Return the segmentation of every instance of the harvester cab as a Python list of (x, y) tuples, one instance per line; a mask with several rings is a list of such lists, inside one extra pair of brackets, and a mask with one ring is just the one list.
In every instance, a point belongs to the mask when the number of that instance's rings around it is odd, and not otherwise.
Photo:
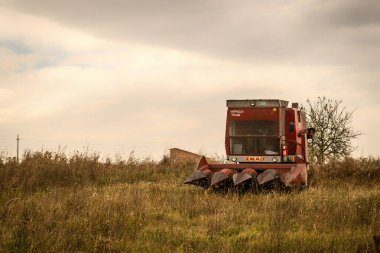
[(191, 184), (205, 188), (222, 189), (236, 188), (241, 189), (266, 189), (299, 187), (303, 188), (307, 186), (307, 176), (308, 166), (307, 149), (308, 139), (313, 137), (315, 130), (311, 128), (306, 128), (306, 115), (304, 111), (298, 108), (298, 104), (294, 103), (288, 108), (288, 101), (270, 99), (266, 100), (260, 99), (253, 99), (249, 100), (227, 100), (227, 114), (225, 144), (227, 159), (226, 163), (220, 164), (209, 164), (204, 156), (200, 159), (197, 169), (184, 183)]

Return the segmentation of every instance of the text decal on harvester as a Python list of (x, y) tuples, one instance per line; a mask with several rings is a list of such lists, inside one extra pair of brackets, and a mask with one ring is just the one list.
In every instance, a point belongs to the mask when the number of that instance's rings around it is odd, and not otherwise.
[(243, 115), (244, 111), (245, 110), (231, 110), (230, 112), (232, 117), (240, 117), (242, 113)]
[(245, 159), (247, 161), (251, 161), (260, 162), (264, 161), (264, 157), (252, 156), (246, 156)]

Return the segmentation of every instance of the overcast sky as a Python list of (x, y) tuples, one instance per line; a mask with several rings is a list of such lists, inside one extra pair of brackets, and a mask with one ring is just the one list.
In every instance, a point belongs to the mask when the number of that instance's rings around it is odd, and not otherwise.
[(116, 153), (127, 154), (133, 149), (138, 156), (152, 156), (158, 159), (168, 148), (176, 147), (198, 152), (224, 155), (224, 139), (226, 110), (225, 103), (226, 99), (276, 98), (303, 103), (308, 99), (315, 100), (319, 95), (343, 101), (348, 110), (355, 110), (353, 127), (365, 133), (353, 144), (357, 146), (355, 156), (380, 155), (379, 143), (380, 109), (380, 0), (302, 1), (253, 1), (195, 0), (191, 1), (169, 0), (69, 0), (63, 1), (41, 0), (0, 0), (0, 150), (15, 155), (16, 133), (21, 135), (22, 148), (57, 150), (59, 146), (67, 147), (67, 151), (81, 150), (85, 147), (112, 156)]

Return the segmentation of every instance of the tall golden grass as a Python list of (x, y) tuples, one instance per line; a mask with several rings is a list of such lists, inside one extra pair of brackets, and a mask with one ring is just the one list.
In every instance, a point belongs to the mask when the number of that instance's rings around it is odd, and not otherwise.
[(238, 194), (234, 193), (221, 194), (182, 184), (194, 168), (194, 164), (172, 166), (165, 159), (159, 163), (149, 159), (137, 160), (132, 157), (126, 160), (102, 161), (97, 154), (78, 153), (68, 156), (63, 153), (45, 152), (27, 152), (19, 165), (12, 158), (2, 157), (0, 164), (0, 252), (212, 252), (374, 252), (373, 236), (380, 234), (380, 159), (348, 159), (312, 168), (313, 185), (305, 191), (289, 193)]

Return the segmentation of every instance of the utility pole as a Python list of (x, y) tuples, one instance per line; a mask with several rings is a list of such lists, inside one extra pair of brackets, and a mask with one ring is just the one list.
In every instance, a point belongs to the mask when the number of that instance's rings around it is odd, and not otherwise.
[(19, 162), (19, 140), (20, 142), (19, 134), (17, 134), (17, 140), (16, 138), (17, 144), (17, 156), (16, 161), (17, 159), (17, 165)]

